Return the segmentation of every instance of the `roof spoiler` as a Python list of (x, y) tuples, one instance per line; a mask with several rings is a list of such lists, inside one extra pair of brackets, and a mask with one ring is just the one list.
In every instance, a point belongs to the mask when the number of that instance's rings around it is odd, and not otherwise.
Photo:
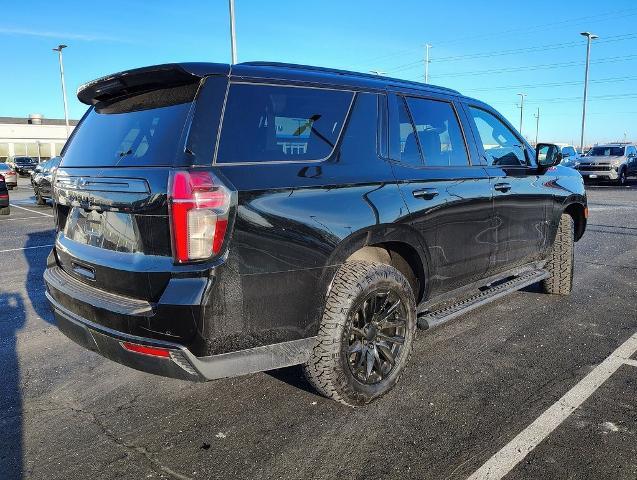
[(193, 64), (167, 64), (140, 68), (121, 72), (103, 77), (81, 85), (77, 91), (77, 98), (86, 105), (95, 105), (100, 102), (109, 101), (162, 88), (170, 88), (198, 82), (204, 76), (210, 74), (229, 74), (229, 65), (217, 64), (212, 69), (210, 64)]

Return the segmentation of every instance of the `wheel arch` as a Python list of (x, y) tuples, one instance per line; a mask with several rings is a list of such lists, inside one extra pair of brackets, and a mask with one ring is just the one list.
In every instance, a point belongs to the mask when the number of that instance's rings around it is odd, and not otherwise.
[(385, 226), (378, 226), (354, 233), (341, 242), (331, 257), (330, 263), (339, 265), (350, 260), (359, 260), (376, 262), (391, 265), (402, 273), (408, 280), (412, 287), (417, 304), (427, 296), (428, 289), (429, 267), (430, 263), (426, 249), (422, 246), (418, 234), (408, 226), (387, 225)]
[(574, 222), (575, 236), (575, 241), (577, 241), (582, 237), (584, 233), (586, 228), (588, 212), (588, 208), (583, 203), (577, 202), (573, 202), (564, 206), (563, 213), (568, 214), (572, 217)]

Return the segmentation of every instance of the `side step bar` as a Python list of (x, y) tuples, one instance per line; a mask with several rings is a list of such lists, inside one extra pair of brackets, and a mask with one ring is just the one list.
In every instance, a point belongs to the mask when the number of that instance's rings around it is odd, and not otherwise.
[(527, 286), (538, 282), (548, 277), (549, 273), (545, 270), (539, 269), (525, 272), (513, 278), (502, 283), (497, 284), (475, 294), (460, 301), (436, 310), (425, 312), (418, 317), (417, 324), (420, 329), (429, 329), (440, 325), (481, 306)]

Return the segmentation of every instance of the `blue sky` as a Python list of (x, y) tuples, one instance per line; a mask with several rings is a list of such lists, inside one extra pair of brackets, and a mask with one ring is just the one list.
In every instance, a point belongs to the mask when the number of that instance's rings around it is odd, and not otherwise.
[[(424, 43), (431, 43), (430, 83), (452, 87), (492, 104), (515, 125), (519, 126), (518, 92), (526, 93), (523, 133), (530, 139), (535, 139), (535, 112), (540, 107), (540, 140), (579, 143), (585, 50), (585, 39), (578, 34), (586, 29), (600, 36), (592, 47), (586, 142), (637, 139), (637, 5), (634, 0), (592, 1), (534, 1), (531, 7), (510, 1), (492, 0), (487, 3), (471, 1), (427, 2), (423, 0), (346, 2), (333, 0), (317, 2), (236, 0), (238, 53), (239, 61), (258, 60), (286, 61), (362, 71), (381, 70), (400, 78), (423, 80)], [(85, 108), (74, 96), (79, 84), (108, 73), (140, 66), (177, 61), (229, 62), (228, 1), (160, 1), (112, 0), (94, 3), (74, 0), (24, 1), (4, 4), (0, 35), (4, 68), (0, 80), (0, 116), (24, 116), (35, 111), (49, 117), (63, 117), (57, 57), (50, 49), (60, 43), (69, 45), (64, 54), (71, 118), (80, 118)]]

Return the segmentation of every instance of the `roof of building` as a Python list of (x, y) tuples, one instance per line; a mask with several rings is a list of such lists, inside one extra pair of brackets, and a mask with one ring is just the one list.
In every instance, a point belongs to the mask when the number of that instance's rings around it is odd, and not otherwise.
[[(40, 120), (40, 123), (35, 123), (32, 118), (26, 117), (0, 117), (0, 124), (18, 124), (25, 125), (29, 124), (38, 125), (65, 125), (65, 119), (51, 119), (42, 117)], [(73, 126), (77, 125), (79, 121), (70, 119), (69, 124)]]

